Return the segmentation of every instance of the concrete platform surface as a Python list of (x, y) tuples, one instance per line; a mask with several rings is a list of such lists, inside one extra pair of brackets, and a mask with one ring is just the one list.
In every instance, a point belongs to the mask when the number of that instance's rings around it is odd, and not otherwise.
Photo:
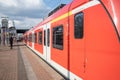
[(17, 43), (19, 44), (15, 43), (17, 44), (14, 44), (13, 50), (12, 48), (11, 50), (9, 46), (1, 46), (0, 44), (0, 80), (66, 80), (52, 68), (47, 64), (39, 57), (36, 55), (28, 48), (22, 43)]

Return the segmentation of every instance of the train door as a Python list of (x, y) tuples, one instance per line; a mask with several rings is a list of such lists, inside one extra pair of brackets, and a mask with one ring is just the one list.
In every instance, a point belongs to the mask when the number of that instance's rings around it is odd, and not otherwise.
[(46, 28), (47, 34), (46, 32), (47, 38), (47, 51), (46, 58), (49, 63), (50, 59), (50, 24), (48, 22), (47, 26), (47, 30)]
[(29, 45), (32, 49), (32, 33), (29, 33)]
[(34, 32), (32, 32), (32, 49), (34, 49), (34, 43), (35, 37)]
[(43, 27), (43, 34), (44, 32), (43, 41), (44, 41), (43, 48), (43, 58), (46, 60), (47, 49), (46, 40), (47, 42), (46, 38), (47, 39), (46, 33), (47, 27), (45, 24)]
[(74, 80), (75, 79), (79, 77), (79, 80), (82, 80), (84, 76), (85, 70), (85, 44), (84, 33), (84, 29), (83, 31), (84, 27), (84, 20), (83, 22), (84, 18), (84, 13), (82, 12), (78, 12), (80, 13), (74, 14), (71, 16), (70, 16), (69, 20), (70, 18), (69, 22), (70, 20), (69, 24), (71, 25), (69, 25), (70, 31), (69, 42), (70, 40), (69, 45), (69, 62), (70, 64), (69, 63), (70, 69), (70, 78)]
[(49, 24), (45, 24), (43, 29), (44, 31), (44, 39), (43, 52), (44, 58), (46, 61), (50, 61), (50, 24), (48, 23)]
[(29, 34), (27, 32), (27, 46), (29, 46)]

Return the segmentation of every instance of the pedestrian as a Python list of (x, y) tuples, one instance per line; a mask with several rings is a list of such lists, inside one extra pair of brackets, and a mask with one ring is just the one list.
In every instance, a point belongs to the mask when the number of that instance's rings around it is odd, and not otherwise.
[(12, 49), (13, 45), (13, 38), (12, 35), (9, 39), (10, 45), (10, 49)]

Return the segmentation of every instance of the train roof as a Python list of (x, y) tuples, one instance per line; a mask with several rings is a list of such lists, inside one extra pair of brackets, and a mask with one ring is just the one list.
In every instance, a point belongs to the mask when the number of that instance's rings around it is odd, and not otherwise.
[[(120, 8), (119, 10), (120, 4), (120, 0), (113, 0), (108, 1), (104, 0), (100, 0), (102, 3), (103, 1), (103, 5), (104, 4), (106, 8), (109, 12), (113, 20), (113, 22), (114, 22), (118, 32), (119, 37), (120, 35), (120, 22), (119, 24), (120, 20), (120, 13), (119, 15), (120, 11)], [(28, 33), (31, 31), (33, 31), (37, 28), (51, 21), (59, 16), (61, 16), (63, 14), (67, 13), (69, 8), (71, 9), (69, 10), (71, 10), (80, 5), (81, 4), (85, 3), (91, 0), (73, 0), (73, 2), (72, 2), (61, 8), (61, 9), (57, 11), (53, 14), (48, 17), (43, 21), (41, 22), (33, 28), (28, 31)], [(71, 3), (72, 5), (70, 8)], [(106, 4), (109, 3), (111, 4)], [(118, 1), (119, 1), (119, 2), (116, 2)]]
[[(70, 3), (66, 5), (64, 4), (62, 4), (62, 7), (57, 11), (53, 14), (48, 17), (43, 21), (41, 22), (37, 25), (30, 29), (27, 33), (31, 33), (29, 32), (32, 31), (41, 26), (44, 25), (44, 24), (49, 22), (55, 18), (69, 11), (68, 10), (68, 9), (70, 5)], [(51, 14), (51, 13), (50, 12), (50, 14)]]
[[(60, 10), (54, 11), (56, 12), (45, 19), (45, 20), (41, 22), (37, 25), (28, 31), (28, 33), (31, 31), (37, 30), (35, 29), (51, 21), (59, 16), (61, 16), (63, 14), (67, 13), (69, 8), (70, 8), (70, 6), (72, 3), (75, 4), (77, 5), (73, 5), (71, 9), (72, 9), (79, 5), (78, 1), (79, 2), (82, 4), (89, 1), (90, 0), (83, 0), (77, 1), (79, 0), (73, 0), (72, 2), (66, 5), (64, 4), (62, 4), (62, 8), (61, 6)], [(75, 3), (73, 3), (73, 2), (74, 2)], [(59, 7), (59, 6), (58, 5), (58, 7)], [(56, 8), (55, 7), (55, 9), (56, 9)]]

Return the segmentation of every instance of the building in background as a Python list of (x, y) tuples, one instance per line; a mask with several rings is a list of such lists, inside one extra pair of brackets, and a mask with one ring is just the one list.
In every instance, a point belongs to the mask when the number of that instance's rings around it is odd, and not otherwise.
[(0, 36), (0, 41), (1, 45), (8, 45), (9, 43), (9, 38), (11, 35), (14, 39), (15, 40), (17, 36), (17, 32), (15, 26), (15, 24), (13, 20), (8, 20), (8, 17), (2, 17), (1, 24), (1, 26), (0, 31), (1, 29), (0, 33), (1, 31)]
[(0, 45), (1, 43), (1, 24), (0, 26)]
[(9, 36), (8, 23), (8, 17), (2, 17), (1, 24), (1, 44), (3, 45), (7, 45), (9, 41)]
[(14, 21), (10, 20), (9, 23), (8, 27), (9, 31), (9, 36), (12, 36), (15, 40), (17, 36), (17, 31), (16, 30)]

